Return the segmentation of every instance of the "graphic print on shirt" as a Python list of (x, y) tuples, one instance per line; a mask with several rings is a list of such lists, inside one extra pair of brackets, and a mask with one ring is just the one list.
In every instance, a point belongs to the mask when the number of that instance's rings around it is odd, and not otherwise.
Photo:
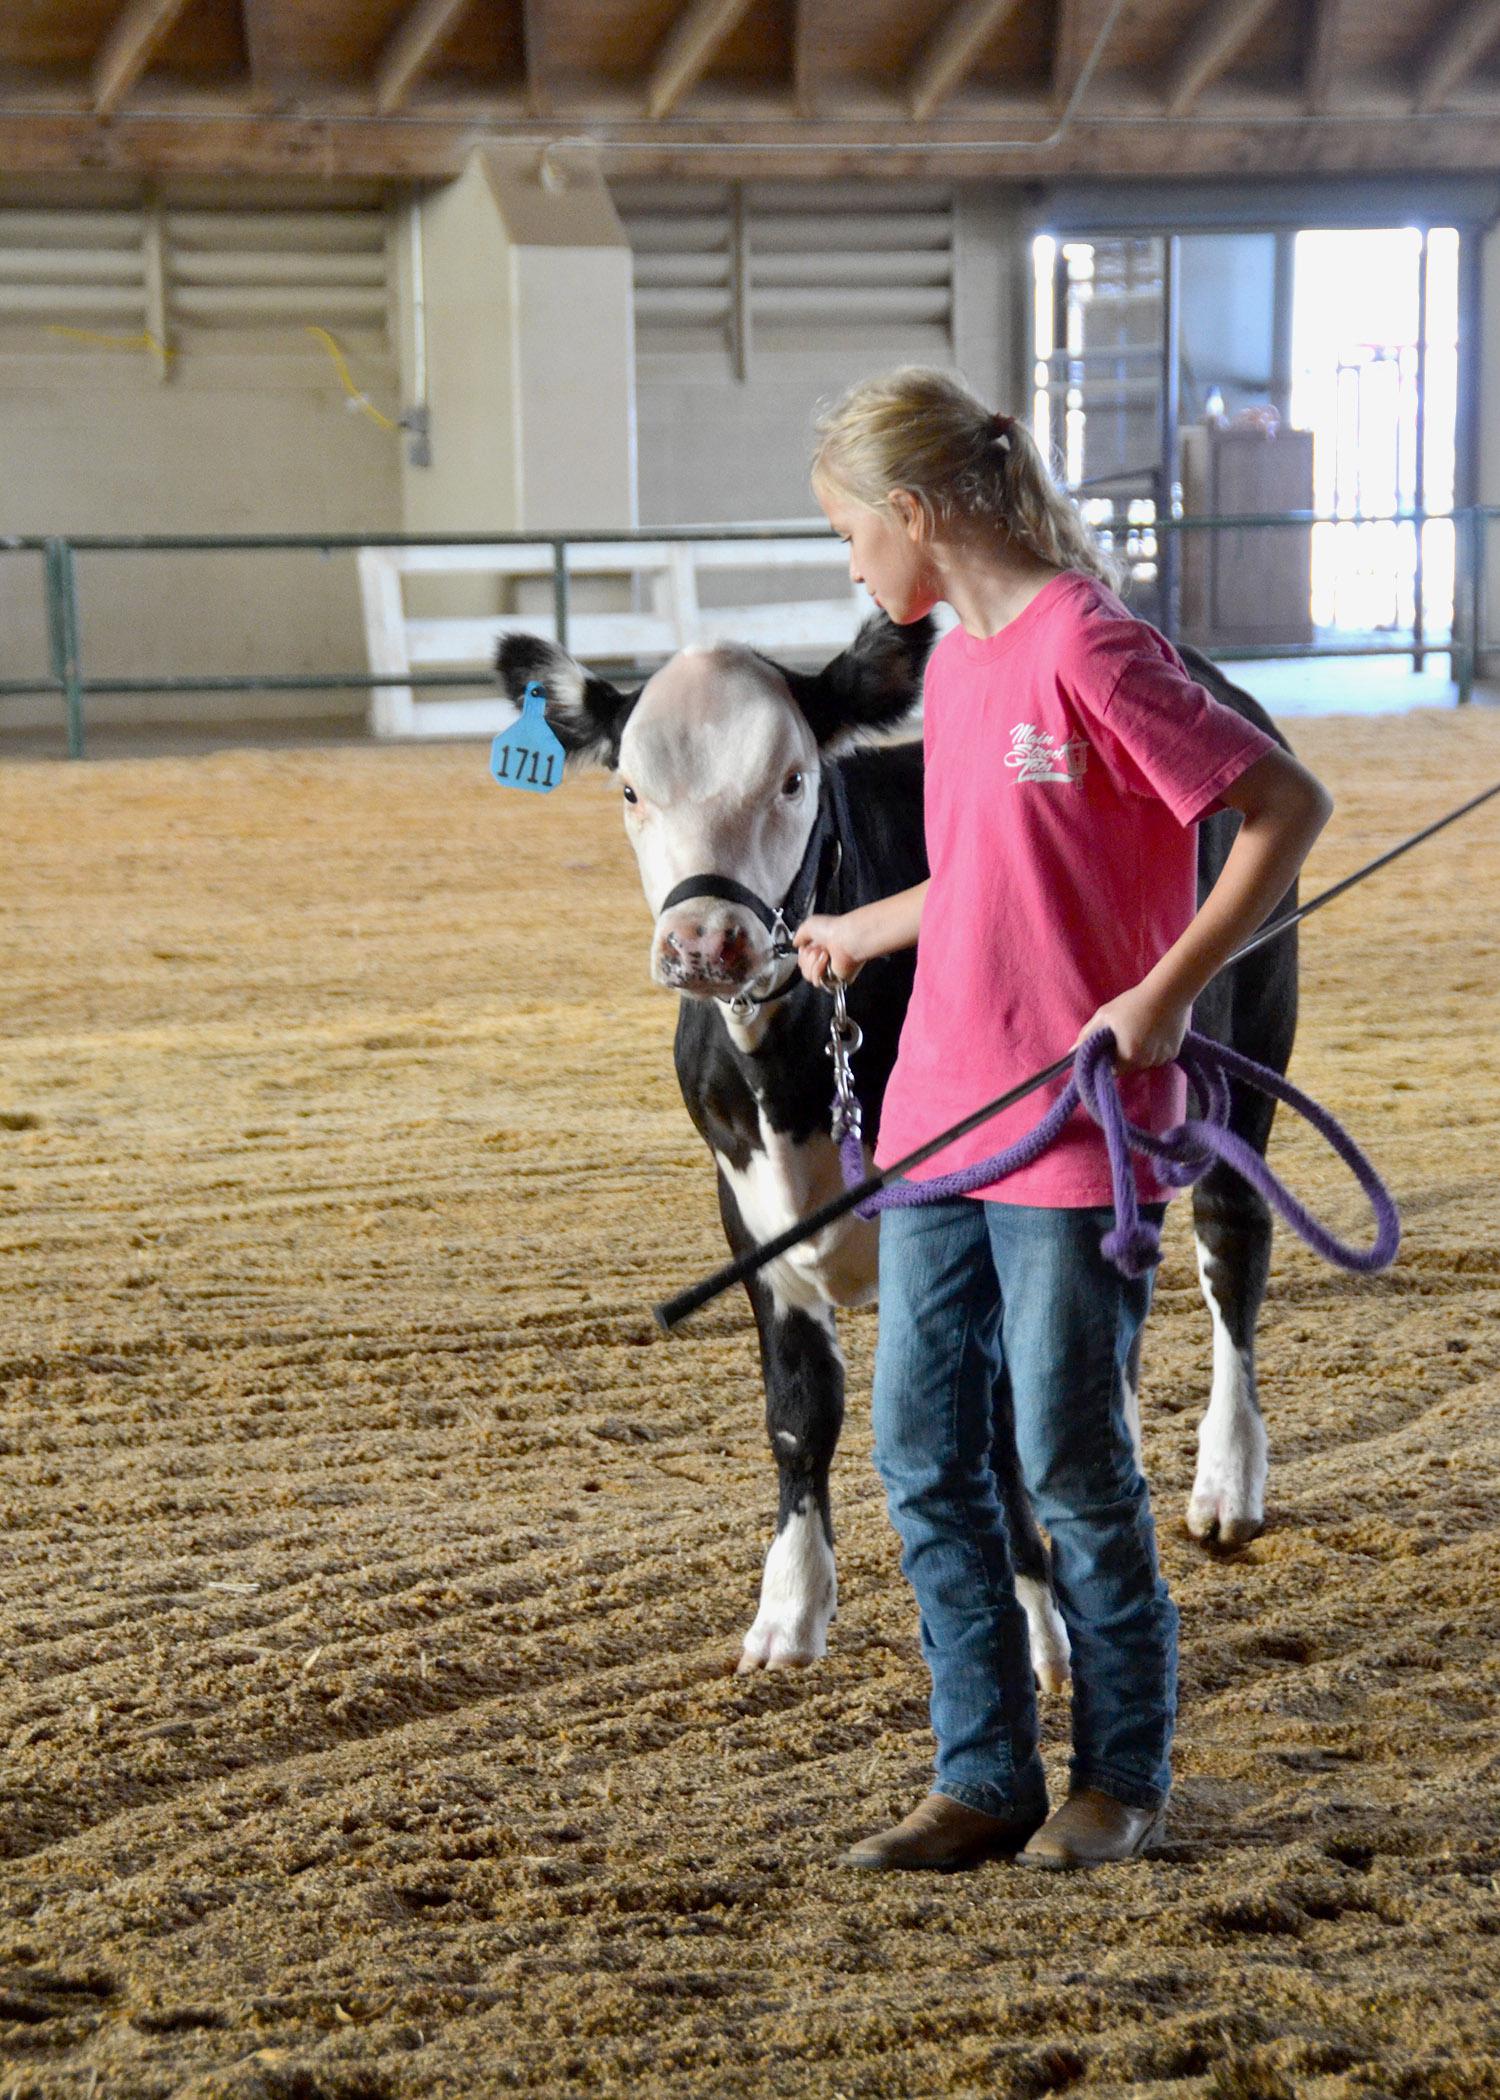
[(1006, 767), (1016, 770), (1016, 785), (1038, 782), (1081, 785), (1090, 749), (1084, 738), (1075, 736), (1060, 744), (1052, 733), (1040, 730), (1030, 723), (1020, 722), (1011, 731), (1012, 748), (1005, 756)]

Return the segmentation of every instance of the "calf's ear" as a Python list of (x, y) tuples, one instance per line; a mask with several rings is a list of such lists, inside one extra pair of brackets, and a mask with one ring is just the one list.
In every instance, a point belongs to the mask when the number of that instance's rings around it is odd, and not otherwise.
[(547, 694), (546, 720), (564, 747), (567, 763), (599, 764), (611, 769), (617, 766), (622, 730), (641, 689), (627, 692), (589, 673), (563, 650), (540, 638), (519, 633), (502, 636), (496, 651), (496, 669), (502, 690), (519, 705), (527, 684), (539, 683)]
[(779, 669), (822, 747), (842, 736), (893, 728), (916, 706), (921, 694), (923, 671), (936, 634), (932, 621), (927, 618), (899, 627), (881, 612), (864, 621), (850, 646), (817, 673)]

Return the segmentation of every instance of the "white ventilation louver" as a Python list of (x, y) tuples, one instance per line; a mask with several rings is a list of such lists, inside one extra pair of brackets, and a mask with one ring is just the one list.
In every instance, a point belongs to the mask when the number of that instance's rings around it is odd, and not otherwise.
[(78, 210), (0, 209), (0, 326), (9, 334), (18, 324), (29, 329), (49, 323), (137, 332), (146, 326), (145, 214), (139, 209)]
[(736, 262), (735, 209), (732, 185), (620, 184), (612, 192), (632, 248), (635, 318), (639, 348), (723, 349), (733, 328)]
[(852, 349), (947, 350), (952, 343), (954, 217), (952, 192), (941, 185), (677, 185), (621, 182), (612, 191), (633, 251), (638, 346), (644, 352), (730, 351), (742, 370), (752, 353), (810, 349), (833, 338)]
[(387, 310), (386, 219), (382, 211), (310, 211), (258, 212), (168, 209), (164, 219), (168, 322), (184, 328), (268, 328), (314, 324), (384, 330)]
[[(165, 206), (99, 210), (0, 208), (0, 327), (8, 336), (61, 325), (126, 335), (151, 329), (188, 344), (202, 331), (228, 331), (269, 342), (311, 324), (388, 338), (387, 217), (381, 209), (291, 209), (256, 211)], [(159, 251), (160, 289), (152, 300), (153, 255)]]

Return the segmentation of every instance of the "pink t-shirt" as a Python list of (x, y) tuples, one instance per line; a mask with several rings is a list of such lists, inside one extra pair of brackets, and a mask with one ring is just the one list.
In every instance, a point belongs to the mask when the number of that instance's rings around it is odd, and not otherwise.
[[(918, 946), (914, 987), (882, 1113), (876, 1162), (884, 1167), (1066, 1052), (1097, 1007), (1138, 983), (1187, 926), (1196, 909), (1196, 821), (1222, 805), (1219, 797), (1273, 742), (1195, 683), (1170, 645), (1092, 577), (1070, 570), (1051, 581), (997, 636), (979, 641), (956, 627), (934, 649), (925, 677), (925, 828), (931, 875)], [(1039, 1162), (975, 1193), (990, 1200), (1055, 1208), (1109, 1204), (1112, 1192), (1102, 1131), (1080, 1109)], [(1059, 1078), (914, 1169), (917, 1182), (977, 1163), (1028, 1132), (1066, 1084)], [(1183, 1118), (1187, 1085), (1175, 1065), (1125, 1076), (1121, 1091), (1129, 1119), (1158, 1134)], [(1172, 1193), (1137, 1159), (1140, 1200), (1162, 1200)]]

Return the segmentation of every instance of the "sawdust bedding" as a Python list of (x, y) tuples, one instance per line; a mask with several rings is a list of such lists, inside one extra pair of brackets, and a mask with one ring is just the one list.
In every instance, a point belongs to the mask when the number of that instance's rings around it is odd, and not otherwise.
[[(671, 1001), (645, 981), (646, 918), (607, 782), (581, 781), (548, 800), (498, 793), (473, 745), (12, 766), (0, 776), (5, 971), (0, 1069), (0, 1478), (3, 1482), (0, 2094), (390, 2100), (418, 2094), (1171, 2095), (1174, 2100), (1460, 2100), (1500, 2092), (1496, 1496), (1500, 1459), (1500, 1082), (1495, 1053), (1500, 830), (1492, 813), (1457, 828), (1310, 923), (1297, 1074), (1368, 1142), (1404, 1201), (1407, 1243), (1388, 1279), (1352, 1281), (1280, 1238), (1261, 1362), (1274, 1465), (1266, 1535), (1229, 1560), (1207, 1558), (1181, 1524), (1209, 1355), (1184, 1218), (1175, 1213), (1146, 1355), (1145, 1444), (1184, 1641), (1179, 1773), (1167, 1850), (1154, 1863), (1043, 1882), (998, 1865), (956, 1879), (868, 1881), (831, 1868), (837, 1847), (915, 1801), (929, 1770), (924, 1674), (867, 1447), (873, 1313), (845, 1320), (853, 1406), (835, 1486), (843, 1601), (827, 1663), (806, 1672), (727, 1676), (752, 1609), (773, 1499), (748, 1311), (726, 1298), (671, 1344), (654, 1340), (649, 1306), (723, 1258), (709, 1175), (670, 1074)], [(1294, 738), (1339, 799), (1308, 875), (1319, 887), (1500, 773), (1500, 715), (1304, 721)], [(1346, 1232), (1366, 1229), (1353, 1187), (1300, 1131), (1282, 1131), (1279, 1165)], [(1064, 1769), (1067, 1704), (1046, 1702), (1053, 1779)]]

